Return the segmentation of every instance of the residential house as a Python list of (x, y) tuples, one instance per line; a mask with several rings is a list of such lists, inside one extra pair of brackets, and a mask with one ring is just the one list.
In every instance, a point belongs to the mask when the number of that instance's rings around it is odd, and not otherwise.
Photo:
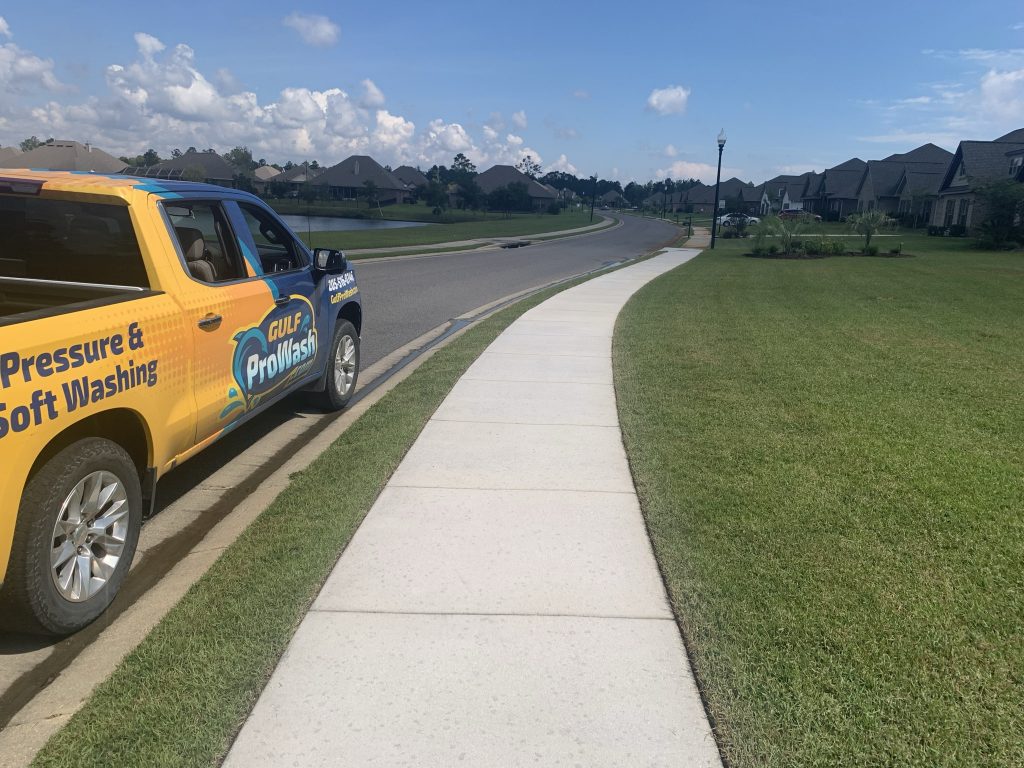
[(860, 187), (867, 169), (867, 163), (859, 158), (852, 159), (826, 170), (819, 178), (811, 177), (803, 198), (804, 208), (831, 220), (841, 220), (858, 210)]
[(0, 167), (14, 167), (116, 174), (122, 171), (127, 166), (124, 162), (89, 144), (66, 140), (51, 140), (28, 152), (13, 154), (6, 158), (0, 158)]
[(612, 189), (597, 197), (597, 203), (602, 206), (613, 207), (628, 207), (628, 202), (621, 193), (616, 190)]
[(429, 183), (427, 177), (418, 169), (407, 165), (403, 165), (393, 170), (392, 175), (402, 182), (411, 190), (420, 187), (426, 187)]
[(803, 210), (803, 198), (810, 178), (815, 175), (812, 171), (798, 175), (783, 175), (777, 176), (765, 183), (765, 195), (769, 204), (768, 213), (775, 213), (788, 210)]
[(513, 183), (519, 183), (525, 185), (533, 206), (537, 211), (545, 208), (558, 198), (558, 193), (552, 189), (527, 176), (511, 165), (496, 165), (480, 174), (476, 177), (477, 184), (485, 194), (490, 194), (495, 190)]
[(158, 178), (178, 179), (202, 182), (232, 188), (236, 186), (236, 178), (241, 172), (226, 161), (222, 156), (211, 150), (201, 151), (190, 149), (179, 156), (148, 167), (131, 167), (124, 171), (127, 175)]
[(684, 191), (685, 197), (681, 202), (682, 210), (686, 212), (703, 214), (712, 212), (714, 208), (715, 193), (715, 189), (714, 185), (707, 185), (700, 183)]
[(863, 211), (878, 209), (890, 215), (913, 214), (919, 221), (928, 221), (941, 179), (954, 155), (930, 142), (907, 153), (895, 154), (880, 161), (869, 161), (858, 196), (858, 210)]
[(325, 169), (318, 167), (310, 167), (307, 162), (299, 165), (294, 165), (289, 169), (281, 171), (266, 182), (266, 188), (273, 196), (290, 197), (299, 197), (300, 191), (304, 188), (314, 179), (323, 173)]
[(327, 169), (310, 182), (312, 187), (326, 191), (327, 196), (332, 199), (352, 200), (364, 196), (367, 188), (367, 182), (371, 182), (376, 188), (377, 201), (380, 205), (403, 203), (409, 192), (405, 184), (384, 168), (371, 157), (364, 155), (354, 155)]
[(758, 186), (748, 185), (743, 186), (739, 192), (739, 201), (743, 207), (743, 212), (749, 215), (762, 216), (769, 212), (770, 208), (770, 203), (767, 191), (767, 183)]
[(258, 166), (253, 172), (254, 179), (260, 182), (266, 182), (281, 173), (281, 170), (271, 165), (264, 165), (262, 166)]
[(1021, 170), (1024, 159), (1024, 127), (991, 141), (961, 141), (953, 158), (939, 186), (931, 221), (932, 225), (946, 228), (957, 226), (968, 230), (979, 225), (985, 217), (984, 205), (977, 197), (978, 189), (986, 184), (1005, 179), (1022, 180)]

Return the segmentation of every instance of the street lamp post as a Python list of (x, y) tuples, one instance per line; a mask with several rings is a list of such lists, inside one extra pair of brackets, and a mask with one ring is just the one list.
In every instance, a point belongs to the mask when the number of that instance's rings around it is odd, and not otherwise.
[(715, 196), (714, 207), (712, 217), (712, 226), (710, 248), (714, 250), (716, 241), (718, 212), (719, 210), (719, 190), (721, 170), (722, 155), (726, 140), (726, 135), (723, 128), (717, 137), (718, 149), (718, 167), (716, 179)]

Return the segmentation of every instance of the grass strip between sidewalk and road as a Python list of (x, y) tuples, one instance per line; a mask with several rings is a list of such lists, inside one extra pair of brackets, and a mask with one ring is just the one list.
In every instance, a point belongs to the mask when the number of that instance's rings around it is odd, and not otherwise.
[(442, 348), (364, 414), (308, 468), (293, 475), (291, 483), (192, 588), (34, 759), (34, 766), (193, 766), (219, 763), (260, 694), (292, 636), (354, 532), (434, 411), (471, 363), (515, 319), (550, 296), (589, 278), (578, 278), (527, 297), (478, 324)]
[(912, 258), (837, 258), (793, 261), (744, 258), (749, 245), (730, 241), (648, 284), (633, 297), (618, 318), (613, 353), (620, 422), (644, 514), (724, 755), (732, 767), (828, 765), (1024, 766), (1024, 390), (1024, 255), (934, 248), (922, 237)]

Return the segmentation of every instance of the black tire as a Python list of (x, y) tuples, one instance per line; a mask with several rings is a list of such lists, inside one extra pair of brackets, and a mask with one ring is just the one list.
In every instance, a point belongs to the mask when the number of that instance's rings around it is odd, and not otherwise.
[[(359, 337), (354, 327), (350, 322), (338, 319), (326, 364), (327, 368), (323, 388), (313, 393), (311, 399), (316, 406), (328, 411), (341, 410), (348, 404), (355, 392), (359, 370), (360, 351), (359, 346)], [(343, 366), (336, 364), (343, 355), (346, 342), (352, 343), (352, 360)], [(350, 377), (344, 372), (349, 371)]]
[[(20, 503), (11, 556), (0, 597), (0, 625), (9, 630), (28, 633), (62, 636), (82, 629), (103, 613), (114, 599), (128, 571), (135, 553), (143, 516), (140, 481), (137, 468), (127, 453), (117, 444), (102, 438), (87, 438), (74, 443), (53, 456), (27, 483)], [(79, 483), (97, 472), (110, 473), (121, 484), (128, 509), (123, 543), (116, 566), (96, 592), (78, 602), (66, 598), (57, 587), (51, 566), (51, 557), (55, 544), (55, 526), (66, 501)]]

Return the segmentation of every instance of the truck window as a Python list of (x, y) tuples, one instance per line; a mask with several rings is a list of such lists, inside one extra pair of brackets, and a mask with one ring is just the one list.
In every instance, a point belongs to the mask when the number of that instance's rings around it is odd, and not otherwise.
[(265, 273), (279, 272), (302, 268), (308, 265), (309, 261), (305, 250), (276, 218), (258, 206), (242, 203), (238, 203), (239, 207), (249, 228), (251, 235), (256, 246), (261, 264)]
[(171, 223), (188, 271), (194, 279), (207, 283), (216, 283), (240, 279), (248, 277), (228, 225), (226, 215), (220, 203), (209, 201), (177, 201), (166, 203), (164, 208)]
[(0, 195), (0, 277), (50, 280), (149, 288), (149, 282), (135, 232), (126, 205), (81, 202), (51, 198)]

